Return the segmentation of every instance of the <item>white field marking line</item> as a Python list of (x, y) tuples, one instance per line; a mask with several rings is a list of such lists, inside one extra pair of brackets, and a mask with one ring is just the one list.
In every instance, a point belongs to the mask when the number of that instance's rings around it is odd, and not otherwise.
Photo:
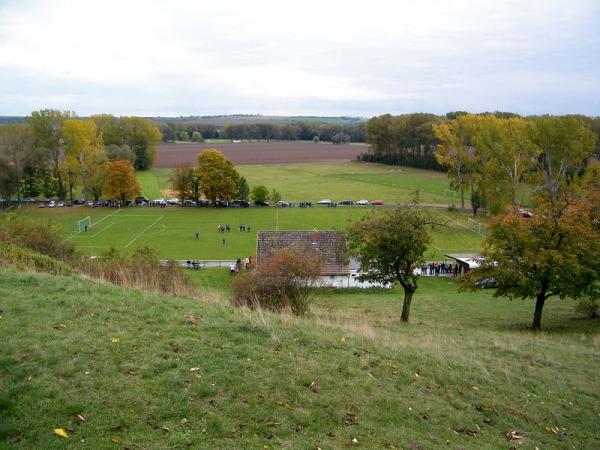
[(94, 238), (111, 226), (114, 225), (114, 222), (107, 224), (104, 228), (96, 232), (95, 234), (91, 235), (79, 235), (73, 236), (71, 237), (84, 238)]
[(478, 231), (471, 228), (461, 223), (456, 220), (451, 218), (452, 217), (447, 216), (436, 210), (433, 210), (438, 214), (452, 222), (454, 222), (460, 226), (476, 234), (481, 235)]
[(164, 217), (164, 215), (161, 215), (159, 218), (150, 225), (143, 230), (126, 245), (125, 246), (124, 248), (127, 248), (140, 237), (148, 230)]
[[(110, 213), (88, 227), (88, 229), (89, 229), (101, 222), (107, 218), (115, 214), (121, 210), (119, 209), (118, 209), (111, 213)], [(65, 240), (62, 241), (65, 242), (78, 235), (83, 231), (81, 230), (77, 232), (73, 232), (72, 235), (65, 239)]]

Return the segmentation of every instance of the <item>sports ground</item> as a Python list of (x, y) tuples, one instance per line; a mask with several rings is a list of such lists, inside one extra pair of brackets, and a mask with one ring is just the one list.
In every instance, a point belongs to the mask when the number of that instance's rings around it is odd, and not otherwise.
[[(142, 246), (153, 247), (161, 259), (205, 259), (226, 260), (255, 254), (257, 230), (342, 230), (365, 214), (380, 212), (375, 208), (345, 207), (219, 209), (215, 208), (183, 208), (179, 207), (161, 208), (136, 207), (119, 209), (105, 208), (91, 208), (82, 206), (73, 208), (40, 209), (32, 208), (24, 213), (59, 227), (65, 240), (72, 242), (84, 255), (100, 255), (112, 246), (126, 253), (130, 253)], [(482, 237), (477, 226), (467, 214), (442, 210), (430, 210), (433, 216), (448, 224), (432, 234), (433, 240), (426, 257), (430, 259), (442, 259), (445, 253), (479, 252)], [(77, 228), (77, 222), (89, 215), (91, 222), (87, 230)], [(231, 231), (222, 233), (217, 229), (219, 225), (230, 225)], [(250, 231), (239, 232), (240, 223), (250, 227)], [(197, 231), (200, 238), (194, 237)]]

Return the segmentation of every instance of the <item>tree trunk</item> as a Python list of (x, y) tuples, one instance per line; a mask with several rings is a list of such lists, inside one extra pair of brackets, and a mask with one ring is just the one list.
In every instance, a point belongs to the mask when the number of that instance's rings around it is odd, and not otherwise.
[(541, 328), (542, 311), (546, 299), (544, 294), (538, 294), (536, 301), (534, 316), (532, 326), (532, 330), (540, 330)]
[(407, 323), (409, 322), (409, 316), (411, 303), (414, 292), (413, 290), (408, 289), (404, 288), (404, 298), (402, 311), (401, 316), (401, 321)]
[(464, 195), (464, 189), (461, 185), (460, 190), (461, 203), (461, 207), (464, 211), (465, 206)]

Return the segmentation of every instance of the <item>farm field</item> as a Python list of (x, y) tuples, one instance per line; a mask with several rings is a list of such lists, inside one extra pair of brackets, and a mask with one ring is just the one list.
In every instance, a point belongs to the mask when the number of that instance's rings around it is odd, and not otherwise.
[[(256, 230), (343, 230), (351, 223), (370, 211), (379, 211), (371, 207), (359, 207), (267, 208), (227, 209), (211, 208), (156, 208), (136, 207), (120, 209), (83, 207), (47, 209), (27, 208), (21, 214), (59, 227), (65, 239), (70, 240), (83, 254), (98, 255), (112, 246), (129, 253), (142, 246), (154, 247), (161, 259), (209, 259), (226, 260), (255, 254), (256, 244)], [(426, 257), (433, 260), (442, 260), (445, 252), (462, 253), (479, 251), (482, 238), (476, 226), (465, 213), (432, 210), (431, 214), (443, 221), (449, 221), (448, 226), (433, 233), (433, 241)], [(90, 215), (92, 226), (86, 231), (76, 232), (76, 222)], [(222, 234), (216, 229), (220, 225), (231, 225), (231, 232)], [(240, 232), (238, 227), (241, 223), (251, 226), (251, 232)], [(195, 239), (195, 232), (200, 232), (200, 239)]]
[[(2, 389), (0, 393), (0, 442), (26, 449), (93, 448), (448, 448), (595, 448), (599, 447), (597, 377), (600, 367), (599, 322), (575, 318), (570, 300), (549, 300), (544, 312), (545, 332), (535, 334), (525, 331), (533, 308), (532, 302), (492, 299), (488, 292), (457, 294), (455, 282), (445, 279), (423, 279), (413, 301), (411, 324), (399, 324), (399, 291), (381, 292), (324, 291), (315, 301), (311, 315), (302, 318), (236, 309), (227, 304), (226, 294), (207, 295), (206, 301), (160, 295), (122, 288), (76, 276), (62, 277), (3, 269), (1, 286), (2, 326), (6, 331), (0, 363)], [(226, 277), (213, 271), (199, 271), (220, 286)], [(517, 430), (525, 439), (508, 441), (505, 434)], [(68, 431), (66, 440), (52, 434), (57, 427)]]
[[(270, 189), (276, 189), (281, 193), (284, 200), (293, 201), (318, 201), (325, 198), (330, 198), (335, 201), (350, 199), (356, 201), (362, 199), (372, 200), (381, 199), (388, 203), (408, 203), (415, 197), (415, 191), (419, 190), (419, 202), (426, 204), (460, 204), (459, 196), (456, 192), (449, 190), (446, 173), (419, 169), (353, 162), (338, 162), (334, 163), (291, 164), (285, 165), (241, 165), (236, 167), (239, 173), (246, 178), (251, 187), (257, 184), (264, 184)], [(137, 173), (143, 193), (149, 198), (166, 197), (170, 189), (169, 178), (171, 174), (171, 169), (157, 169), (150, 171)]]
[(199, 143), (159, 143), (158, 152), (155, 164), (155, 168), (172, 168), (184, 163), (196, 164), (196, 156), (201, 150), (211, 148), (218, 148), (226, 157), (236, 165), (249, 164), (286, 164), (333, 161), (350, 161), (356, 159), (357, 155), (368, 148), (364, 145), (320, 143), (316, 144), (309, 141), (272, 141), (268, 142), (250, 142), (228, 143), (219, 142)]

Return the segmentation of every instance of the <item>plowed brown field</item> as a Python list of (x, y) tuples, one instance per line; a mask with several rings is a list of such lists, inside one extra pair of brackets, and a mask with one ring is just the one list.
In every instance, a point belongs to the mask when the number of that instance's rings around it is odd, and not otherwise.
[(155, 168), (171, 168), (183, 163), (189, 163), (193, 165), (197, 163), (196, 156), (202, 149), (216, 148), (223, 152), (226, 158), (238, 165), (254, 165), (308, 163), (338, 161), (348, 161), (356, 159), (357, 155), (367, 150), (367, 146), (362, 146), (346, 144), (338, 145), (300, 141), (283, 142), (277, 141), (275, 142), (241, 143), (213, 144), (182, 144), (162, 143), (158, 144), (158, 154), (155, 164)]

